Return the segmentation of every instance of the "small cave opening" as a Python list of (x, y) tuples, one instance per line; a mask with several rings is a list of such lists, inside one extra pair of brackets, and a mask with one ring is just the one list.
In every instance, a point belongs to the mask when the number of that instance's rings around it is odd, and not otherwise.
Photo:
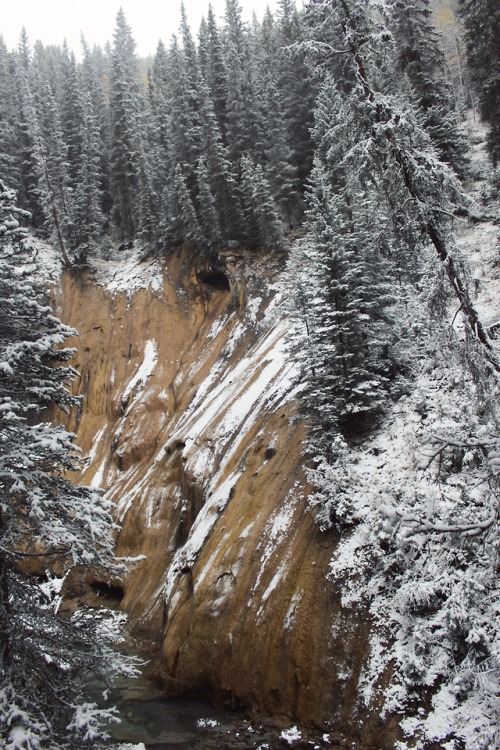
[(230, 283), (226, 274), (221, 269), (210, 268), (210, 269), (198, 272), (197, 277), (199, 282), (205, 284), (218, 291), (230, 291)]
[(97, 595), (110, 602), (119, 603), (121, 602), (124, 596), (124, 590), (122, 586), (107, 583), (99, 581), (96, 581), (91, 584), (91, 588)]

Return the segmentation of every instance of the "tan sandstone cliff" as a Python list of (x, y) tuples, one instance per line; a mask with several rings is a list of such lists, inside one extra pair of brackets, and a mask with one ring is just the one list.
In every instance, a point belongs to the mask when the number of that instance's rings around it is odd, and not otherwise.
[[(306, 504), (307, 489), (303, 466), (304, 425), (293, 417), (294, 371), (284, 343), (287, 327), (282, 296), (271, 289), (279, 274), (278, 264), (243, 253), (228, 255), (225, 260), (230, 289), (195, 276), (186, 253), (178, 251), (164, 269), (155, 268), (154, 278), (126, 293), (118, 285), (99, 283), (91, 272), (64, 275), (55, 302), (58, 314), (80, 332), (76, 365), (81, 375), (74, 388), (85, 397), (79, 414), (73, 416), (72, 427), (78, 430), (78, 441), (88, 458), (82, 481), (104, 488), (115, 503), (122, 527), (116, 544), (119, 555), (146, 555), (125, 580), (122, 607), (130, 614), (134, 634), (153, 649), (156, 673), (169, 693), (198, 692), (235, 707), (241, 706), (335, 729), (337, 739), (347, 738), (360, 748), (393, 747), (392, 729), (358, 704), (358, 683), (367, 655), (370, 623), (364, 611), (340, 609), (340, 594), (326, 576), (337, 537), (320, 532)], [(131, 276), (143, 274), (147, 262), (134, 261)]]

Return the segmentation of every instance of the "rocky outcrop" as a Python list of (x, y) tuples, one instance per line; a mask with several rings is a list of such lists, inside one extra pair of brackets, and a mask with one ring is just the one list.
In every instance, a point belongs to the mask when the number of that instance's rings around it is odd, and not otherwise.
[[(277, 261), (232, 253), (223, 260), (226, 283), (192, 272), (186, 253), (179, 251), (149, 284), (130, 293), (97, 283), (92, 274), (64, 275), (55, 305), (61, 317), (80, 331), (76, 364), (80, 376), (74, 388), (83, 396), (82, 409), (71, 417), (82, 449), (89, 456), (81, 480), (104, 489), (115, 503), (121, 528), (117, 540), (118, 555), (144, 555), (125, 581), (121, 606), (130, 613), (135, 635), (154, 650), (155, 671), (169, 693), (203, 693), (219, 701), (334, 729), (338, 741), (345, 737), (357, 747), (393, 747), (393, 728), (359, 705), (357, 685), (367, 658), (370, 623), (364, 610), (341, 610), (340, 593), (326, 577), (337, 537), (320, 532), (306, 506), (307, 489), (302, 456), (304, 425), (294, 417), (294, 370), (286, 351), (282, 297), (271, 288), (279, 272)], [(137, 261), (137, 274), (145, 268)]]

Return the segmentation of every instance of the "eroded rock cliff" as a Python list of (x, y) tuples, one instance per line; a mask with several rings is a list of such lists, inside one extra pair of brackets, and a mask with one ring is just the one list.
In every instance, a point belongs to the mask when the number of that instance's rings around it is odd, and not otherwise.
[[(359, 747), (393, 747), (391, 724), (381, 727), (375, 712), (368, 716), (358, 704), (357, 685), (368, 651), (370, 623), (364, 610), (342, 610), (339, 591), (326, 578), (336, 535), (321, 533), (306, 506), (307, 489), (302, 457), (304, 425), (294, 417), (294, 371), (285, 347), (286, 320), (282, 314), (283, 298), (272, 289), (279, 274), (278, 264), (243, 254), (227, 255), (222, 277), (196, 276), (185, 252), (178, 251), (163, 270), (156, 268), (154, 279), (132, 292), (97, 283), (93, 273), (64, 275), (57, 301), (58, 314), (79, 331), (76, 390), (84, 396), (81, 411), (72, 417), (80, 445), (88, 457), (82, 481), (105, 489), (116, 505), (121, 528), (117, 541), (118, 555), (145, 555), (124, 582), (123, 608), (130, 613), (135, 634), (155, 650), (155, 669), (169, 693), (200, 692), (220, 701), (335, 729), (337, 739), (348, 738)], [(144, 274), (144, 263), (136, 262), (136, 274)]]

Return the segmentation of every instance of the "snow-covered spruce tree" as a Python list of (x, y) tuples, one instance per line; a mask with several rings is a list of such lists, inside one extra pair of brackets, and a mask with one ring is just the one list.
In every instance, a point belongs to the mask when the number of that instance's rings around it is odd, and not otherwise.
[(111, 508), (101, 495), (88, 488), (73, 485), (64, 474), (77, 468), (72, 437), (65, 429), (42, 421), (43, 411), (52, 404), (68, 410), (74, 401), (64, 386), (74, 373), (65, 365), (74, 351), (64, 346), (65, 339), (76, 334), (36, 300), (33, 277), (36, 272), (26, 234), (18, 222), (23, 213), (15, 205), (15, 194), (0, 181), (0, 745), (11, 750), (67, 750), (102, 747), (102, 726), (110, 714), (85, 701), (83, 687), (86, 677), (97, 672), (112, 674), (129, 668), (99, 634), (98, 622), (82, 614), (73, 620), (58, 613), (58, 595), (64, 574), (79, 567), (82, 575), (89, 569), (103, 578), (120, 575), (124, 567), (113, 557)]
[(133, 36), (121, 7), (117, 14), (111, 62), (110, 81), (111, 146), (110, 159), (110, 190), (113, 203), (112, 216), (121, 239), (133, 239), (137, 228), (137, 219), (136, 214), (139, 173), (140, 112), (140, 90), (138, 69)]
[(263, 166), (265, 176), (270, 185), (278, 211), (284, 222), (292, 226), (292, 215), (295, 220), (298, 214), (294, 193), (296, 178), (295, 170), (291, 164), (292, 152), (288, 142), (283, 99), (280, 91), (278, 78), (280, 53), (278, 33), (269, 10), (260, 28), (254, 36), (253, 45), (253, 58), (255, 70), (255, 81), (257, 93), (258, 111), (262, 130), (266, 135), (265, 141), (254, 151), (253, 158)]
[(84, 129), (83, 89), (74, 53), (70, 53), (65, 42), (61, 50), (60, 67), (61, 90), (60, 95), (60, 120), (65, 143), (67, 147), (67, 159), (71, 188), (76, 188), (78, 169), (82, 159), (82, 140)]
[(293, 0), (279, 0), (277, 21), (280, 47), (277, 69), (278, 87), (281, 93), (288, 144), (291, 150), (291, 164), (296, 174), (297, 199), (304, 191), (306, 182), (312, 168), (314, 146), (311, 134), (314, 106), (317, 93), (317, 83), (314, 79), (306, 54), (299, 48), (304, 39), (303, 13), (299, 13)]
[(149, 71), (148, 90), (150, 117), (149, 127), (152, 133), (152, 143), (150, 156), (153, 166), (153, 184), (155, 193), (157, 197), (157, 230), (159, 238), (165, 247), (178, 244), (183, 239), (180, 235), (180, 222), (175, 220), (175, 190), (173, 190), (173, 170), (171, 162), (170, 113), (171, 108), (170, 89), (171, 72), (169, 61), (169, 54), (163, 42), (159, 42), (152, 66)]
[[(192, 55), (187, 59), (185, 51), (179, 47), (177, 39), (173, 36), (169, 52), (169, 76), (167, 92), (168, 129), (167, 136), (167, 164), (169, 171), (167, 189), (175, 183), (177, 168), (181, 169), (183, 178), (192, 201), (196, 191), (196, 169), (202, 150), (200, 141), (201, 137), (200, 102), (198, 87), (198, 68), (195, 59)], [(192, 41), (188, 35), (186, 41), (187, 49), (192, 51), (188, 42)]]
[(214, 112), (224, 145), (226, 145), (227, 107), (227, 87), (228, 73), (225, 65), (223, 44), (212, 7), (210, 4), (207, 12), (206, 33), (203, 39), (200, 34), (199, 56), (204, 78), (209, 90)]
[[(333, 5), (327, 0), (312, 0), (310, 8), (314, 13), (317, 7), (321, 13), (318, 21), (322, 26), (325, 8), (331, 9), (330, 22), (335, 29), (335, 35), (330, 46), (324, 41), (319, 48), (319, 64), (324, 64), (325, 59), (337, 54), (339, 38), (341, 42), (341, 55), (346, 58), (346, 67), (351, 68), (344, 85), (347, 104), (353, 112), (356, 125), (346, 167), (361, 159), (365, 165), (365, 172), (377, 175), (380, 195), (396, 194), (407, 221), (418, 225), (423, 238), (435, 251), (439, 266), (447, 276), (450, 290), (456, 296), (468, 336), (476, 342), (493, 369), (500, 373), (500, 365), (493, 351), (491, 342), (475, 308), (468, 286), (468, 275), (455, 247), (451, 227), (451, 220), (455, 212), (466, 210), (467, 200), (453, 172), (439, 160), (427, 134), (421, 126), (419, 116), (408, 102), (385, 92), (377, 66), (391, 37), (384, 25), (373, 20), (366, 10), (366, 3), (361, 0), (341, 0)], [(313, 54), (318, 54), (318, 47), (313, 40), (310, 47)]]
[(81, 80), (83, 88), (84, 108), (88, 99), (92, 104), (92, 109), (98, 133), (98, 137), (95, 143), (98, 152), (100, 177), (99, 184), (101, 191), (101, 198), (100, 203), (102, 211), (105, 217), (109, 217), (111, 209), (111, 201), (109, 181), (109, 160), (110, 126), (109, 105), (106, 95), (106, 85), (109, 79), (110, 61), (100, 48), (95, 46), (91, 50), (82, 35), (81, 42), (83, 59), (81, 70)]
[(245, 240), (253, 247), (259, 246), (278, 250), (283, 245), (283, 226), (272, 197), (271, 188), (260, 165), (255, 165), (249, 157), (245, 155), (241, 160), (242, 182), (242, 190), (246, 215)]
[(37, 207), (41, 210), (45, 226), (53, 243), (58, 246), (65, 266), (69, 267), (71, 263), (68, 254), (71, 231), (73, 226), (72, 213), (72, 198), (70, 190), (66, 147), (64, 143), (56, 99), (48, 83), (42, 84), (38, 81), (39, 86), (31, 84), (28, 73), (24, 68), (19, 68), (19, 84), (30, 154), (32, 177), (35, 183), (31, 189), (32, 194), (36, 196)]
[(315, 450), (329, 455), (332, 442), (339, 431), (350, 436), (363, 429), (382, 411), (387, 398), (390, 371), (394, 368), (389, 350), (394, 336), (387, 308), (394, 300), (388, 275), (388, 264), (384, 257), (386, 222), (379, 214), (380, 207), (372, 190), (361, 190), (355, 179), (345, 185), (342, 191), (334, 193), (325, 168), (318, 159), (313, 170), (306, 214), (306, 237), (292, 252), (288, 265), (294, 276), (300, 275), (299, 290), (291, 289), (291, 294), (296, 297), (295, 318), (302, 333), (295, 341), (294, 349), (301, 363), (301, 404), (303, 412), (311, 421), (310, 439)]
[(87, 251), (95, 248), (102, 235), (105, 222), (102, 207), (101, 141), (97, 119), (92, 101), (88, 93), (83, 102), (83, 120), (81, 124), (81, 159), (77, 168), (77, 175), (73, 195), (73, 209), (75, 246), (80, 256), (84, 258)]
[(224, 50), (227, 75), (226, 124), (227, 149), (232, 165), (237, 168), (243, 155), (251, 153), (265, 142), (265, 133), (263, 133), (257, 110), (255, 81), (248, 36), (242, 17), (242, 12), (239, 0), (226, 0), (225, 26), (224, 30), (225, 46)]
[(16, 97), (12, 72), (14, 64), (13, 56), (8, 52), (4, 39), (0, 37), (0, 120), (2, 124), (0, 131), (0, 171), (9, 180), (9, 184), (19, 185), (20, 171), (18, 161), (18, 150), (16, 126)]
[(208, 173), (205, 159), (201, 158), (199, 163), (197, 176), (199, 191), (198, 195), (199, 211), (199, 221), (200, 225), (206, 245), (206, 251), (209, 256), (215, 256), (222, 246), (222, 233), (215, 199), (210, 186)]
[(389, 6), (388, 22), (396, 43), (396, 72), (410, 83), (415, 103), (422, 113), (422, 123), (429, 135), (441, 159), (452, 166), (457, 173), (463, 175), (467, 164), (465, 155), (468, 149), (467, 141), (460, 129), (457, 113), (454, 106), (452, 90), (446, 79), (444, 54), (440, 45), (440, 40), (433, 26), (429, 0), (392, 0)]
[(192, 201), (181, 167), (178, 164), (175, 171), (175, 177), (174, 184), (176, 196), (180, 217), (173, 217), (180, 219), (183, 234), (183, 238), (189, 242), (203, 253), (206, 246), (203, 233), (199, 223), (195, 208)]
[(241, 206), (240, 193), (227, 150), (223, 143), (222, 135), (208, 87), (202, 82), (200, 87), (202, 124), (201, 132), (202, 152), (206, 161), (206, 169), (209, 186), (214, 199), (223, 238), (234, 239), (244, 236), (244, 220)]
[(459, 5), (460, 14), (464, 22), (467, 57), (472, 80), (478, 93), (481, 116), (490, 128), (487, 141), (489, 153), (495, 167), (500, 161), (500, 8), (496, 0), (460, 0)]

